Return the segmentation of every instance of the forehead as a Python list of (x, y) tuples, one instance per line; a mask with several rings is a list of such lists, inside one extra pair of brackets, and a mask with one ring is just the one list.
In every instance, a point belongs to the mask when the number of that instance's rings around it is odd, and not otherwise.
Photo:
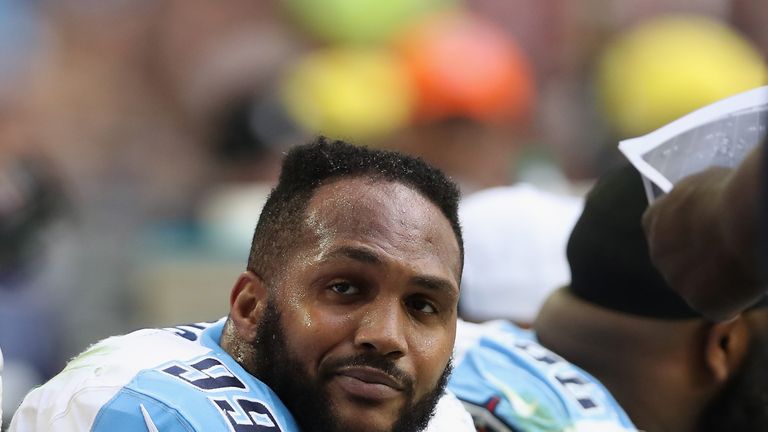
[(460, 256), (458, 242), (449, 221), (437, 206), (411, 187), (398, 182), (360, 178), (339, 179), (319, 187), (308, 204), (305, 217), (305, 226), (311, 234), (317, 236), (321, 245), (330, 246), (330, 242), (359, 241), (391, 253), (400, 253), (415, 256), (431, 254), (446, 262), (458, 279), (460, 272)]

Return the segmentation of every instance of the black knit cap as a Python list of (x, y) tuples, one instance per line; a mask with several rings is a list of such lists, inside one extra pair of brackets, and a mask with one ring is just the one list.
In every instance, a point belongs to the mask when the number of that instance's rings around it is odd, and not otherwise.
[(584, 210), (573, 230), (567, 246), (567, 256), (571, 270), (571, 290), (577, 296), (591, 303), (616, 311), (648, 317), (663, 319), (683, 319), (701, 317), (669, 287), (650, 260), (647, 243), (641, 223), (641, 217), (648, 204), (640, 174), (631, 165), (627, 164), (602, 176), (587, 196)]

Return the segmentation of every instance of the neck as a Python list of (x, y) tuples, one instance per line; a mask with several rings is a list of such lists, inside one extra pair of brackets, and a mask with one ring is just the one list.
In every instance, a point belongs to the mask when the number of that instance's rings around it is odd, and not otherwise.
[(695, 354), (699, 352), (705, 325), (702, 320), (661, 320), (630, 315), (606, 309), (581, 300), (564, 289), (552, 295), (543, 306), (533, 326), (542, 344), (593, 375), (605, 385), (617, 401), (624, 409), (638, 428), (650, 431), (692, 431), (700, 410), (711, 395), (700, 361)]
[(255, 357), (254, 352), (255, 348), (237, 336), (236, 330), (231, 320), (228, 319), (224, 327), (219, 343), (223, 350), (227, 353), (248, 372), (252, 375), (258, 377), (255, 373), (256, 369), (254, 361)]

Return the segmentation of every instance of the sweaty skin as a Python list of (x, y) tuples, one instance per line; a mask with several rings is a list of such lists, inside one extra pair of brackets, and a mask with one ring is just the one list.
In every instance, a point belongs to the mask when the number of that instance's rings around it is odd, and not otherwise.
[[(402, 414), (433, 394), (449, 364), (455, 337), (461, 260), (458, 242), (449, 222), (437, 207), (411, 188), (400, 183), (358, 178), (344, 178), (321, 186), (310, 200), (302, 227), (296, 227), (301, 240), (269, 288), (274, 306), (279, 313), (287, 352), (300, 361), (303, 374), (309, 382), (306, 388), (317, 388), (329, 405), (340, 430), (390, 431)], [(242, 335), (254, 334), (233, 315), (234, 325)], [(242, 284), (241, 292), (249, 292), (248, 284), (260, 283), (256, 275)], [(252, 310), (259, 311), (267, 297), (256, 298)], [(232, 295), (237, 303), (238, 290)]]

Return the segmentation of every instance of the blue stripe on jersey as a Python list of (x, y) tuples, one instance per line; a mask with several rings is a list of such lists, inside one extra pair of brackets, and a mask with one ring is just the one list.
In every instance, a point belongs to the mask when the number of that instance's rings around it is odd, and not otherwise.
[[(217, 344), (224, 326), (222, 321), (202, 331), (199, 342), (212, 350), (208, 354), (186, 361), (172, 361), (158, 367), (141, 371), (101, 409), (94, 424), (93, 431), (150, 431), (141, 409), (142, 404), (161, 432), (192, 431), (272, 432), (291, 432), (299, 430), (288, 410), (271, 390), (263, 383), (248, 373)], [(180, 337), (191, 341), (197, 339), (191, 331), (179, 332), (169, 329)]]

